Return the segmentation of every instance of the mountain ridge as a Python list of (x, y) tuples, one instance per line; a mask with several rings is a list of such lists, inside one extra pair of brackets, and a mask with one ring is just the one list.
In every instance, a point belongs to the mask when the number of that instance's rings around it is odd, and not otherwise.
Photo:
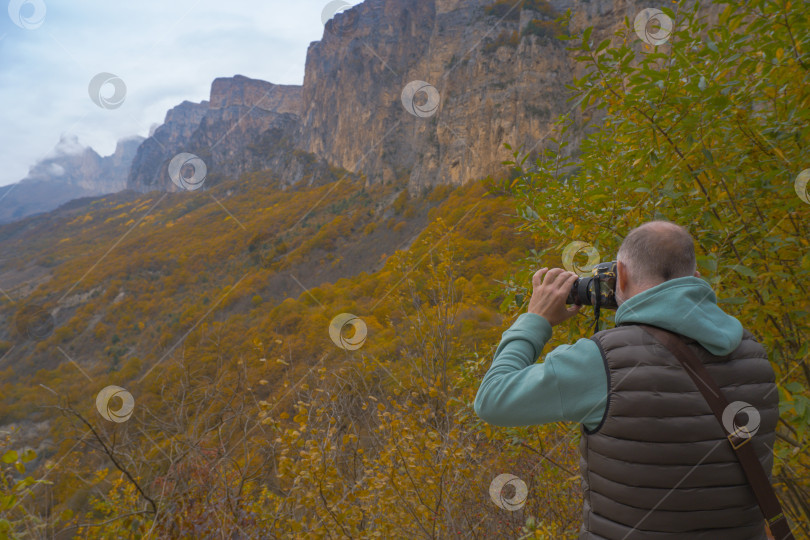
[[(506, 143), (534, 157), (543, 151), (556, 118), (568, 112), (578, 121), (583, 113), (566, 101), (567, 88), (580, 69), (558, 37), (592, 25), (594, 39), (610, 36), (622, 14), (631, 18), (641, 4), (633, 0), (525, 0), (518, 5), (502, 0), (430, 0), (415, 4), (407, 0), (366, 0), (326, 22), (322, 38), (309, 44), (303, 81), (302, 85), (282, 85), (237, 74), (212, 80), (209, 99), (198, 103), (184, 101), (167, 111), (164, 121), (141, 144), (131, 162), (122, 164), (127, 188), (138, 192), (182, 190), (184, 184), (172, 180), (168, 166), (180, 153), (198, 156), (206, 166), (204, 188), (251, 171), (270, 170), (286, 185), (311, 184), (336, 169), (362, 175), (369, 183), (406, 181), (412, 195), (425, 186), (445, 184), (460, 185), (472, 179), (503, 175), (502, 163), (512, 157)], [(568, 152), (576, 152), (582, 122), (578, 122)], [(573, 10), (568, 25), (554, 21), (569, 9)], [(417, 111), (429, 94), (434, 101), (429, 111)], [(12, 208), (6, 221), (28, 215)]]
[(30, 215), (53, 210), (62, 204), (81, 197), (92, 197), (118, 192), (126, 188), (129, 166), (144, 138), (137, 136), (126, 137), (118, 141), (114, 152), (108, 156), (100, 156), (93, 148), (83, 146), (75, 135), (63, 135), (51, 153), (31, 167), (27, 176), (17, 183), (0, 187), (0, 223), (7, 223)]
[[(581, 69), (558, 37), (593, 25), (593, 39), (608, 37), (618, 27), (621, 14), (632, 18), (641, 3), (631, 0), (524, 0), (519, 5), (501, 0), (432, 0), (416, 3), (406, 0), (365, 0), (326, 22), (322, 39), (309, 44), (303, 85), (279, 85), (238, 75), (213, 81), (207, 113), (195, 125), (193, 134), (166, 136), (170, 143), (159, 153), (148, 139), (132, 167), (128, 187), (136, 191), (177, 190), (168, 174), (168, 163), (181, 151), (200, 156), (208, 167), (207, 185), (251, 171), (270, 169), (288, 186), (335, 166), (365, 176), (367, 183), (406, 181), (412, 194), (425, 186), (445, 184), (460, 185), (469, 180), (502, 174), (502, 163), (512, 157), (505, 143), (536, 157), (543, 150), (558, 115), (569, 113), (578, 121), (583, 113), (566, 101), (569, 85)], [(568, 8), (573, 12), (567, 24), (560, 21)], [(575, 151), (580, 134), (567, 151)], [(169, 116), (163, 132), (171, 131)], [(420, 110), (430, 98), (430, 110)]]
[[(159, 156), (147, 140), (133, 166), (127, 186), (137, 191), (174, 190), (167, 165), (179, 151), (199, 155), (206, 163), (211, 183), (259, 168), (270, 168), (288, 185), (302, 180), (301, 162), (287, 159), (291, 152), (305, 153), (322, 168), (332, 165), (365, 176), (368, 183), (406, 180), (412, 193), (424, 185), (461, 184), (467, 180), (500, 173), (502, 162), (511, 156), (502, 144), (524, 145), (533, 152), (557, 115), (565, 110), (564, 87), (570, 80), (568, 55), (555, 37), (555, 18), (576, 1), (557, 2), (558, 6), (536, 0), (503, 15), (492, 0), (475, 0), (470, 2), (428, 1), (415, 4), (404, 0), (366, 0), (327, 22), (322, 39), (309, 45), (303, 85), (283, 86), (244, 77), (218, 78), (212, 85), (209, 109), (189, 137), (166, 137), (171, 141)], [(420, 106), (428, 91), (439, 100), (433, 110), (415, 114), (406, 107), (409, 100)], [(261, 156), (249, 150), (268, 130), (285, 144), (263, 147)], [(416, 82), (421, 85), (415, 93), (408, 94), (407, 88)], [(531, 24), (542, 20), (541, 31)], [(494, 25), (499, 32), (487, 32)]]

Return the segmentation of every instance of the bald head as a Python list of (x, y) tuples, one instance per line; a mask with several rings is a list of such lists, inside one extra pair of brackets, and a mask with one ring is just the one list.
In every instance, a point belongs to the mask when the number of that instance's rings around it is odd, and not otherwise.
[(685, 228), (667, 221), (651, 221), (632, 230), (623, 241), (617, 255), (617, 260), (622, 263), (634, 287), (645, 289), (675, 278), (696, 275), (696, 262), (693, 238)]

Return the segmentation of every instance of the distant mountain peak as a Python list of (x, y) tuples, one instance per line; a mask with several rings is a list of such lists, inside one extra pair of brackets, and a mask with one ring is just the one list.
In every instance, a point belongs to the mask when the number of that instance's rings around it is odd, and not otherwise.
[(46, 155), (45, 159), (52, 159), (66, 156), (79, 155), (85, 152), (89, 148), (80, 142), (78, 135), (70, 133), (62, 133), (58, 142), (51, 151)]
[(76, 134), (63, 134), (58, 142), (45, 158), (32, 166), (27, 176), (18, 183), (0, 188), (0, 223), (16, 220), (32, 214), (49, 211), (75, 198), (115, 193), (126, 188), (126, 181), (134, 156), (144, 139), (136, 135), (119, 140), (113, 154), (103, 157), (90, 147), (82, 145)]

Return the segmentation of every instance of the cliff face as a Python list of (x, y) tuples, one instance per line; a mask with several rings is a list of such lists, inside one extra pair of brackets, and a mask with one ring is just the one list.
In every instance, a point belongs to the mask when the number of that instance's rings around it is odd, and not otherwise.
[[(595, 43), (613, 34), (627, 16), (632, 22), (642, 3), (633, 1), (589, 0), (553, 0), (549, 2), (524, 2), (533, 9), (511, 9), (516, 2), (485, 0), (368, 0), (355, 7), (355, 25), (347, 32), (325, 32), (322, 41), (312, 43), (308, 52), (304, 88), (304, 109), (300, 143), (303, 148), (349, 170), (362, 170), (372, 181), (391, 180), (407, 176), (410, 189), (437, 184), (460, 184), (468, 180), (504, 173), (503, 161), (512, 157), (504, 142), (525, 152), (541, 152), (558, 115), (571, 111), (576, 119), (580, 111), (569, 102), (567, 86), (581, 69), (558, 38), (553, 20), (570, 8), (573, 15), (568, 31), (575, 35), (592, 25)], [(437, 90), (439, 102), (435, 114), (418, 117), (406, 111), (400, 99), (402, 90), (414, 79), (429, 83)], [(420, 106), (427, 99), (424, 93), (415, 95)], [(575, 135), (574, 148), (582, 134)]]
[(179, 189), (172, 181), (168, 173), (168, 166), (173, 157), (182, 152), (195, 154), (205, 162), (208, 172), (205, 182), (209, 184), (223, 178), (234, 178), (245, 172), (270, 168), (286, 169), (288, 175), (292, 174), (293, 167), (285, 161), (285, 153), (293, 151), (292, 143), (300, 126), (301, 86), (279, 85), (238, 75), (232, 78), (218, 78), (212, 83), (210, 100), (197, 104), (185, 102), (168, 113), (165, 121), (139, 149), (129, 176), (128, 187), (139, 191), (160, 190), (175, 191)]
[(109, 156), (101, 158), (101, 176), (89, 183), (84, 185), (89, 189), (94, 189), (100, 193), (110, 193), (120, 191), (126, 188), (130, 168), (139, 147), (145, 139), (142, 137), (137, 136), (118, 141), (115, 152)]
[(247, 78), (240, 75), (230, 78), (218, 78), (212, 83), (210, 101), (210, 110), (216, 110), (237, 107), (256, 107), (266, 111), (272, 111), (280, 114), (287, 113), (300, 114), (301, 106), (301, 87), (294, 85), (276, 85), (269, 82)]
[(144, 139), (140, 137), (127, 138), (118, 142), (115, 152), (111, 156), (102, 157), (91, 148), (82, 146), (75, 137), (63, 137), (49, 156), (31, 167), (27, 176), (18, 183), (0, 188), (0, 223), (12, 221), (32, 214), (52, 210), (74, 198), (100, 195), (117, 192), (125, 189), (130, 167), (137, 150)]
[[(412, 187), (435, 184), (455, 184), (503, 171), (502, 161), (508, 156), (502, 144), (534, 146), (556, 114), (564, 110), (564, 85), (570, 81), (567, 56), (560, 42), (532, 34), (520, 39), (521, 28), (534, 18), (551, 18), (535, 12), (515, 10), (505, 17), (488, 14), (485, 9), (493, 1), (483, 0), (411, 2), (407, 0), (368, 0), (355, 8), (359, 13), (356, 31), (345, 36), (326, 32), (322, 41), (313, 43), (309, 49), (304, 87), (305, 117), (301, 143), (304, 148), (350, 170), (362, 169), (372, 181), (387, 181), (407, 176)], [(421, 117), (407, 112), (400, 99), (402, 90), (413, 80), (427, 81), (438, 91), (439, 105), (434, 115)], [(417, 105), (425, 101), (425, 95), (416, 94)]]
[(196, 103), (185, 101), (167, 112), (164, 123), (155, 130), (153, 134), (144, 141), (138, 149), (128, 176), (127, 187), (139, 191), (148, 191), (157, 189), (168, 190), (172, 182), (167, 185), (162, 179), (166, 174), (168, 163), (163, 156), (172, 157), (183, 150), (202, 120), (208, 108), (208, 102)]
[[(276, 85), (239, 76), (213, 81), (210, 104), (194, 105), (195, 109), (168, 115), (166, 123), (140, 148), (128, 182), (134, 190), (175, 189), (166, 172), (169, 160), (179, 152), (191, 152), (203, 158), (209, 168), (208, 182), (258, 169), (272, 168), (284, 183), (291, 184), (307, 177), (316, 182), (331, 165), (365, 175), (368, 182), (407, 180), (410, 190), (434, 184), (455, 184), (504, 172), (503, 161), (512, 158), (504, 143), (527, 152), (542, 152), (557, 115), (571, 111), (576, 119), (580, 111), (568, 102), (567, 86), (581, 69), (556, 35), (564, 31), (578, 35), (586, 26), (594, 26), (593, 42), (611, 36), (627, 16), (631, 22), (643, 5), (635, 0), (534, 0), (523, 3), (532, 9), (512, 9), (514, 3), (501, 0), (367, 0), (328, 22), (322, 40), (309, 45), (303, 87)], [(568, 9), (573, 13), (570, 28), (558, 28), (553, 20)], [(421, 89), (409, 100), (402, 92), (414, 80)]]

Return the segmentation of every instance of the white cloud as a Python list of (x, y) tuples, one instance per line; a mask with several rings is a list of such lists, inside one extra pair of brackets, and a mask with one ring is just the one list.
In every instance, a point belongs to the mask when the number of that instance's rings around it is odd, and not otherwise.
[[(30, 166), (49, 154), (63, 133), (75, 135), (102, 155), (112, 154), (117, 140), (132, 135), (147, 136), (155, 123), (162, 123), (167, 110), (185, 100), (198, 102), (207, 99), (213, 78), (238, 74), (282, 84), (302, 84), (307, 46), (322, 36), (321, 12), (328, 0), (273, 0), (261, 2), (246, 0), (183, 0), (172, 2), (150, 0), (128, 3), (115, 3), (98, 0), (64, 3), (48, 0), (46, 21), (37, 30), (22, 30), (0, 11), (0, 57), (0, 137), (0, 186), (23, 179)], [(125, 102), (117, 109), (102, 109), (89, 98), (88, 83), (99, 72), (113, 73), (127, 85)]]
[(55, 163), (51, 163), (48, 171), (50, 175), (56, 177), (60, 177), (65, 174), (65, 170), (62, 166)]
[(86, 147), (80, 143), (79, 138), (73, 134), (63, 134), (54, 148), (47, 154), (46, 158), (53, 158), (71, 155), (77, 155), (82, 153), (85, 151)]

